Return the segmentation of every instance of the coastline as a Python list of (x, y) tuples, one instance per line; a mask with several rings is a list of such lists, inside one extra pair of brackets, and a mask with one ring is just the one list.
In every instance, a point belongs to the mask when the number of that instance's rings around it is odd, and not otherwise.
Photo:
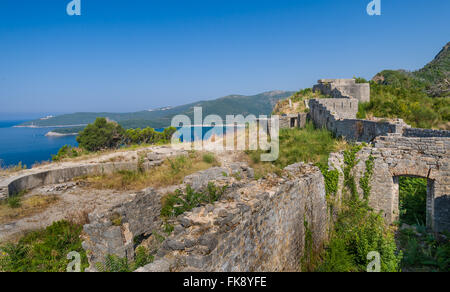
[(16, 125), (12, 127), (16, 128), (67, 128), (74, 127), (87, 126), (87, 124), (79, 124), (75, 125), (61, 125), (49, 126), (45, 126), (27, 125)]
[(59, 133), (51, 131), (45, 134), (46, 137), (59, 137), (72, 136), (76, 136), (79, 134), (77, 133)]

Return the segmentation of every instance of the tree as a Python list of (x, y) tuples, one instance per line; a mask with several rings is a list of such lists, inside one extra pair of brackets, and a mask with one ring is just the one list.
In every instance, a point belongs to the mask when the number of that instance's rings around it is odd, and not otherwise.
[(93, 124), (90, 124), (81, 132), (77, 138), (77, 143), (78, 141), (80, 147), (89, 151), (97, 151), (107, 149), (118, 148), (123, 142), (125, 132), (123, 128), (118, 124), (114, 122), (109, 121), (105, 118), (97, 118)]

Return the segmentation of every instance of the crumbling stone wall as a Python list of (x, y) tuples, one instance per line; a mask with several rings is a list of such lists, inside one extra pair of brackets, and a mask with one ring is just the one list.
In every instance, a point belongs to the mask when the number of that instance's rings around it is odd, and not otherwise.
[(403, 136), (408, 137), (450, 137), (450, 131), (440, 130), (427, 129), (411, 128), (405, 128), (403, 131)]
[(299, 113), (297, 114), (292, 114), (280, 116), (279, 121), (279, 125), (280, 129), (299, 128), (303, 128), (306, 126), (308, 113)]
[[(377, 138), (374, 143), (374, 147), (363, 148), (357, 155), (358, 163), (352, 171), (358, 186), (358, 192), (362, 195), (362, 190), (358, 183), (366, 171), (365, 163), (371, 155), (374, 159), (373, 176), (370, 181), (371, 193), (369, 200), (371, 206), (377, 211), (382, 211), (387, 222), (392, 223), (398, 220), (399, 216), (398, 177), (403, 176), (421, 177), (428, 179), (427, 218), (427, 226), (437, 232), (450, 231), (450, 161), (449, 156), (450, 138), (419, 138), (403, 137), (397, 134)], [(329, 162), (342, 173), (343, 165), (342, 153), (332, 155)]]
[(356, 115), (358, 111), (358, 101), (354, 99), (312, 99), (309, 101), (310, 111), (310, 119), (312, 120), (316, 127), (321, 128), (325, 127), (332, 132), (338, 137), (342, 137), (349, 141), (370, 142), (378, 136), (384, 136), (393, 133), (402, 133), (407, 126), (402, 120), (395, 122), (382, 122), (356, 119)]
[(89, 214), (89, 223), (83, 227), (84, 235), (82, 246), (86, 250), (90, 266), (89, 271), (96, 271), (96, 263), (102, 263), (107, 255), (113, 255), (131, 260), (134, 260), (135, 243), (135, 239), (140, 236), (145, 236), (150, 234), (161, 226), (162, 222), (160, 218), (161, 206), (161, 199), (162, 195), (151, 188), (135, 193), (133, 198), (104, 212)]
[(229, 193), (216, 204), (197, 208), (179, 217), (174, 234), (163, 243), (155, 262), (137, 271), (204, 271), (208, 272), (253, 271), (299, 271), (301, 259), (305, 252), (306, 234), (310, 231), (312, 235), (312, 246), (319, 249), (327, 238), (328, 216), (325, 194), (324, 180), (320, 170), (313, 166), (304, 164), (296, 164), (286, 168), (286, 174), (283, 178), (273, 177), (258, 181), (253, 181)]

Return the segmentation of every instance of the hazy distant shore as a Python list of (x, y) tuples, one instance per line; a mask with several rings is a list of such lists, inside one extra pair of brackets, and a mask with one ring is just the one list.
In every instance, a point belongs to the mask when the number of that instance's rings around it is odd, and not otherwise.
[(76, 136), (79, 134), (77, 133), (60, 133), (51, 131), (47, 133), (46, 132), (45, 136), (50, 137), (57, 137), (72, 136)]
[(79, 124), (75, 125), (59, 125), (45, 126), (27, 125), (18, 125), (12, 127), (19, 128), (67, 128), (76, 127), (87, 126), (87, 124)]

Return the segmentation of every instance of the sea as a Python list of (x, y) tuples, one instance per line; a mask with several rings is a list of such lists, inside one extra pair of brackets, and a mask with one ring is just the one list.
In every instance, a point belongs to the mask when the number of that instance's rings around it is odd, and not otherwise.
[[(31, 169), (34, 164), (47, 161), (51, 161), (52, 155), (56, 155), (58, 151), (63, 145), (78, 146), (75, 136), (44, 136), (49, 132), (56, 128), (51, 127), (47, 128), (33, 128), (13, 127), (27, 121), (25, 120), (13, 120), (9, 121), (0, 121), (0, 167), (7, 167), (19, 164), (19, 162)], [(202, 139), (209, 139), (213, 135), (219, 136), (226, 131), (225, 126), (222, 131), (212, 127), (202, 127)], [(191, 129), (193, 140), (197, 140), (195, 130), (198, 127), (192, 127)], [(154, 129), (157, 131), (162, 131), (165, 129)], [(181, 141), (185, 140), (181, 136)]]
[(15, 120), (13, 121), (0, 121), (0, 165), (3, 167), (7, 167), (12, 165), (16, 165), (20, 162), (30, 168), (33, 164), (51, 160), (52, 155), (56, 154), (61, 147), (65, 145), (77, 146), (76, 136), (48, 137), (44, 135), (55, 128), (21, 128), (13, 127), (26, 121), (22, 120)]

